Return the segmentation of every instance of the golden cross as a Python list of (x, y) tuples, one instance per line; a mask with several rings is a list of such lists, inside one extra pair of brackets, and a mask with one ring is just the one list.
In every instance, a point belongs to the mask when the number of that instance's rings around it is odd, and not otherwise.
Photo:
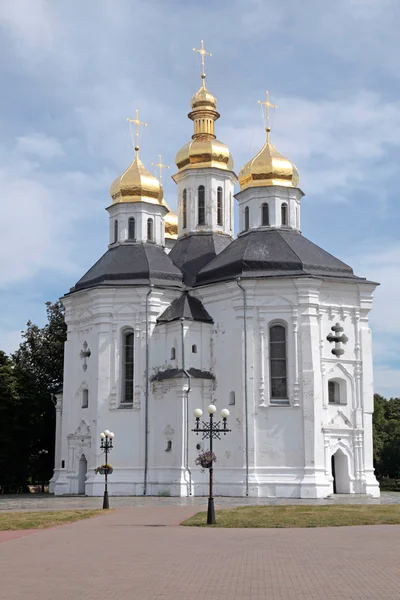
[(269, 102), (269, 93), (267, 89), (266, 94), (266, 101), (260, 101), (259, 99), (258, 103), (265, 106), (266, 108), (266, 122), (267, 142), (269, 143), (270, 136), (269, 135), (271, 130), (270, 125), (270, 113), (269, 109), (272, 108), (277, 108), (277, 105), (275, 105)]
[(193, 51), (197, 52), (201, 55), (202, 71), (201, 77), (202, 79), (202, 86), (205, 87), (205, 83), (204, 81), (206, 76), (205, 73), (205, 68), (204, 70), (205, 64), (204, 59), (205, 55), (212, 56), (212, 53), (207, 52), (204, 48), (204, 42), (205, 41), (201, 40), (201, 49), (199, 49), (193, 48)]
[(162, 170), (163, 168), (167, 169), (170, 167), (163, 164), (162, 163), (162, 156), (163, 155), (159, 154), (159, 163), (152, 163), (152, 167), (153, 166), (159, 167), (160, 174), (159, 175), (160, 184), (162, 184)]
[(136, 127), (135, 135), (136, 139), (135, 148), (136, 157), (138, 156), (139, 146), (139, 125), (143, 125), (145, 128), (147, 125), (147, 123), (141, 122), (139, 119), (138, 115), (138, 111), (136, 108), (136, 119), (133, 119), (127, 118), (127, 120), (131, 125), (131, 123), (135, 123)]

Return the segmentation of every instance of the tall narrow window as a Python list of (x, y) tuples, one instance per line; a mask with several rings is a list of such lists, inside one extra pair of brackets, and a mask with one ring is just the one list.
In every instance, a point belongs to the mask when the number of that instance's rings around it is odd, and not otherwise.
[(118, 220), (115, 220), (114, 223), (114, 243), (118, 241)]
[(286, 339), (286, 329), (283, 325), (277, 324), (271, 326), (269, 331), (270, 335), (270, 369), (271, 391), (271, 399), (287, 399), (287, 362)]
[(133, 403), (133, 394), (134, 372), (134, 336), (133, 332), (127, 332), (123, 338), (123, 370), (122, 368), (123, 375), (122, 398), (122, 403), (131, 404)]
[(171, 349), (171, 353), (170, 358), (171, 360), (175, 360), (176, 358), (176, 352), (175, 347), (172, 347)]
[(84, 408), (88, 408), (89, 400), (89, 394), (88, 389), (83, 389), (82, 392), (82, 402), (81, 407)]
[(135, 219), (132, 217), (130, 217), (128, 223), (128, 239), (131, 240), (135, 240)]
[(152, 242), (154, 241), (153, 236), (153, 220), (152, 218), (148, 218), (147, 223), (147, 240), (148, 242)]
[(246, 232), (249, 228), (249, 207), (246, 207), (244, 211), (244, 219), (245, 223), (244, 224), (244, 229)]
[(204, 225), (205, 223), (205, 188), (202, 184), (198, 188), (198, 224), (200, 225)]
[(269, 218), (269, 206), (267, 203), (263, 203), (261, 208), (262, 212), (262, 225), (264, 226), (268, 226), (270, 225)]
[(281, 206), (281, 223), (283, 226), (287, 226), (288, 224), (288, 205), (285, 203), (284, 202)]
[(222, 227), (223, 223), (223, 192), (222, 187), (218, 187), (217, 190), (217, 225)]
[(184, 230), (187, 226), (187, 190), (185, 189), (183, 190), (182, 209), (182, 226)]

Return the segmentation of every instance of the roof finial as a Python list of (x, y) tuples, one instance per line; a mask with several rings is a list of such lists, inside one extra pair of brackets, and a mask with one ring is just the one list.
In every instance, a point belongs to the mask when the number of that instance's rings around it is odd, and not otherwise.
[(130, 128), (132, 123), (135, 123), (136, 127), (135, 136), (135, 147), (134, 147), (136, 155), (136, 158), (138, 158), (139, 146), (139, 125), (143, 125), (145, 128), (147, 125), (147, 123), (141, 122), (139, 119), (138, 115), (138, 111), (136, 108), (136, 119), (133, 119), (127, 118), (127, 120), (130, 124)]
[(159, 167), (159, 180), (161, 185), (162, 183), (162, 170), (163, 168), (168, 169), (169, 167), (169, 166), (162, 164), (162, 156), (163, 155), (159, 154), (159, 163), (152, 163), (152, 166)]
[(258, 101), (259, 105), (264, 105), (266, 108), (266, 113), (265, 117), (266, 125), (267, 139), (267, 143), (271, 142), (270, 141), (270, 130), (271, 132), (270, 123), (270, 113), (269, 109), (272, 108), (277, 108), (277, 105), (275, 105), (269, 102), (269, 93), (267, 89), (266, 94), (266, 101)]
[(193, 51), (199, 52), (201, 56), (202, 68), (202, 72), (201, 76), (202, 82), (202, 87), (205, 88), (205, 76), (206, 78), (205, 72), (205, 68), (204, 70), (205, 64), (204, 59), (205, 55), (212, 56), (212, 53), (207, 52), (204, 48), (204, 42), (205, 41), (201, 40), (201, 49), (199, 49), (193, 48)]

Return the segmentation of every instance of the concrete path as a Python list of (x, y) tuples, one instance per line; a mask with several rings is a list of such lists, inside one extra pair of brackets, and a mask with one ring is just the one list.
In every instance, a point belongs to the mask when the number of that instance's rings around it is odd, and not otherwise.
[[(102, 497), (70, 496), (57, 497), (47, 494), (29, 494), (27, 495), (0, 495), (0, 511), (31, 510), (55, 510), (60, 509), (65, 510), (102, 508)], [(296, 504), (311, 505), (334, 504), (395, 504), (400, 503), (400, 492), (383, 492), (380, 498), (376, 499), (363, 495), (348, 494), (344, 495), (337, 495), (324, 499), (269, 498), (237, 497), (216, 497), (219, 506), (265, 505), (291, 505)], [(141, 506), (190, 506), (202, 508), (207, 505), (207, 497), (166, 497), (148, 496), (126, 497), (110, 496), (110, 506), (115, 508)]]
[(400, 596), (400, 526), (383, 526), (342, 528), (253, 530), (192, 528), (175, 525), (197, 511), (197, 507), (184, 507), (163, 505), (120, 509), (102, 516), (38, 532), (0, 545), (0, 566), (1, 596), (10, 600), (97, 600), (101, 598), (123, 600), (319, 600), (398, 600)]

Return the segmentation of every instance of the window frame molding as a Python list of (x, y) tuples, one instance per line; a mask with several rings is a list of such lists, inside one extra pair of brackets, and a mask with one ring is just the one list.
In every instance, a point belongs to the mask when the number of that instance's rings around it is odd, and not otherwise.
[[(288, 227), (289, 225), (289, 205), (287, 201), (285, 201), (281, 203), (281, 226), (284, 227)], [(284, 213), (285, 210), (285, 219), (283, 219)]]
[(250, 211), (249, 206), (246, 206), (244, 209), (244, 227), (243, 231), (246, 232), (250, 230)]
[[(149, 217), (147, 218), (146, 227), (146, 241), (149, 243), (154, 243), (155, 239), (154, 232), (154, 217)], [(151, 236), (149, 236), (149, 226), (151, 226)]]
[(182, 227), (183, 229), (187, 229), (187, 188), (184, 188), (182, 194)]
[[(268, 406), (291, 406), (290, 397), (290, 388), (289, 365), (289, 331), (290, 333), (288, 322), (283, 319), (274, 319), (268, 322), (266, 330), (267, 332), (267, 338), (266, 338), (268, 349), (268, 353), (266, 362), (268, 371), (267, 373), (268, 377)], [(277, 325), (282, 326), (285, 331), (285, 359), (286, 397), (280, 398), (272, 398), (272, 390), (271, 345), (270, 333), (272, 327)]]
[[(129, 326), (125, 326), (121, 328), (120, 335), (120, 351), (119, 355), (120, 371), (120, 383), (119, 387), (120, 391), (118, 405), (119, 408), (132, 408), (134, 403), (135, 383), (136, 376), (135, 369), (135, 331), (133, 327)], [(128, 402), (124, 400), (125, 396), (125, 375), (126, 371), (125, 348), (125, 340), (128, 334), (132, 334), (133, 338), (133, 358), (132, 381), (132, 401)]]
[[(270, 216), (269, 203), (267, 202), (263, 202), (261, 205), (261, 226), (266, 227), (270, 227)], [(267, 210), (267, 223), (264, 222), (264, 208), (268, 209)]]
[[(136, 241), (136, 221), (135, 217), (132, 217), (132, 216), (128, 218), (128, 229), (127, 234), (128, 232), (127, 239), (129, 241)], [(131, 232), (131, 225), (133, 222), (133, 229), (134, 235), (132, 238), (130, 234)]]
[(217, 226), (219, 227), (223, 227), (224, 225), (224, 216), (223, 195), (223, 190), (222, 186), (218, 186), (217, 189)]
[[(206, 224), (206, 191), (205, 185), (201, 184), (197, 187), (197, 225), (200, 226), (205, 226)], [(204, 194), (202, 200), (202, 201), (203, 207), (202, 205), (203, 217), (202, 221), (201, 223), (200, 216), (200, 191)]]

